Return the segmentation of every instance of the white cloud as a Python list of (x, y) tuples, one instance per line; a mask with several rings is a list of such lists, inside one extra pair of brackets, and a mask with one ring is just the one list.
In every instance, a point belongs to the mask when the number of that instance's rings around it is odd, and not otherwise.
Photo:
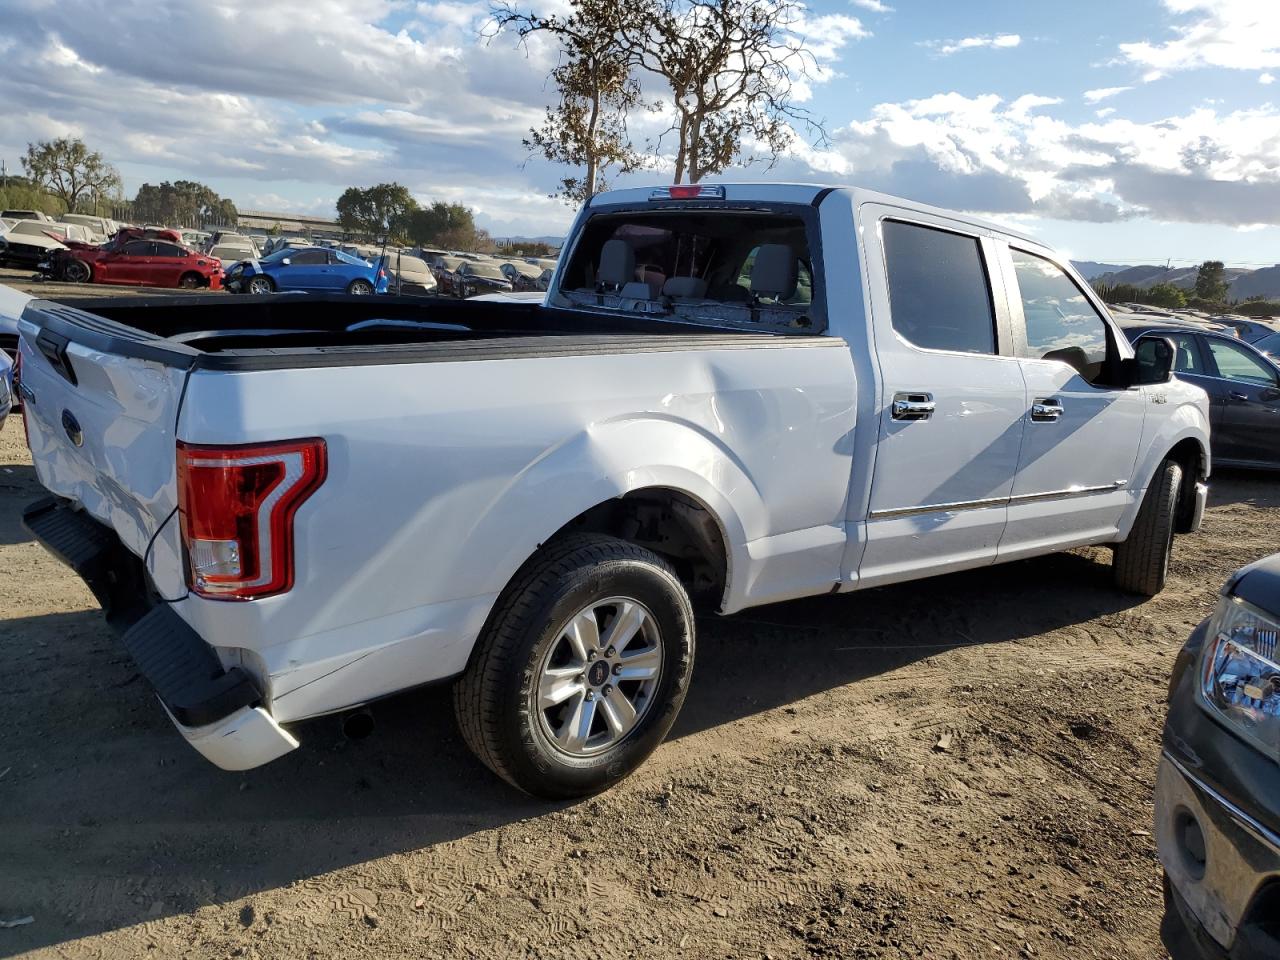
[(1276, 78), (1272, 73), (1263, 73), (1258, 78), (1258, 82), (1263, 85), (1269, 85), (1274, 83)]
[(1095, 112), (1095, 116), (1101, 119), (1105, 119), (1105, 118), (1115, 114), (1117, 112), (1115, 108), (1110, 107), (1100, 109)]
[(893, 11), (892, 7), (888, 6), (879, 0), (848, 0), (853, 5), (877, 13), (888, 13)]
[(1165, 8), (1175, 16), (1188, 19), (1171, 27), (1176, 37), (1159, 43), (1146, 40), (1119, 44), (1122, 57), (1146, 70), (1142, 78), (1148, 82), (1173, 72), (1204, 67), (1256, 70), (1280, 67), (1280, 4), (1270, 0), (1163, 0)]
[(1115, 87), (1099, 88), (1085, 91), (1083, 95), (1086, 102), (1091, 104), (1096, 103), (1132, 89), (1130, 86), (1117, 86)]
[(995, 94), (968, 96), (953, 92), (899, 103), (881, 103), (868, 116), (836, 132), (831, 149), (804, 157), (809, 167), (866, 185), (958, 208), (997, 214), (1025, 214), (1100, 221), (1146, 216), (1164, 220), (1229, 224), (1280, 223), (1280, 110), (1272, 106), (1222, 113), (1206, 106), (1141, 124), (1104, 111), (1096, 120), (1075, 124), (1035, 111), (1056, 99), (1026, 94), (1009, 102)]
[(1012, 48), (1019, 46), (1023, 40), (1019, 34), (1001, 34), (992, 36), (986, 35), (969, 37), (955, 41), (926, 41), (923, 45), (934, 48), (940, 56), (948, 56), (964, 50), (987, 48), (991, 49)]

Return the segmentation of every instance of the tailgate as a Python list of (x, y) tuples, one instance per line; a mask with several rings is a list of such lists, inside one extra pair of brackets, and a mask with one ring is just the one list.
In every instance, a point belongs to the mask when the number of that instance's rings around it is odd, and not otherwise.
[[(187, 371), (150, 360), (118, 355), (76, 342), (75, 330), (64, 327), (57, 333), (42, 326), (39, 306), (28, 307), (19, 325), (22, 387), (31, 453), (40, 482), (52, 492), (80, 504), (92, 516), (114, 529), (127, 548), (142, 558), (152, 538), (176, 508), (175, 462), (176, 422)], [(177, 524), (169, 524), (147, 559), (157, 586), (164, 595), (174, 596), (183, 587)]]

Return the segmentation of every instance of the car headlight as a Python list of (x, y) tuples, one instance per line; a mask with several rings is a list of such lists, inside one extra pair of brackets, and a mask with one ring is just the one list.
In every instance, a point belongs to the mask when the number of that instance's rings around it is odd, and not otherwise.
[(1205, 704), (1241, 736), (1275, 759), (1280, 760), (1280, 663), (1278, 659), (1279, 621), (1235, 597), (1223, 597), (1209, 623), (1206, 645), (1200, 668), (1200, 691)]

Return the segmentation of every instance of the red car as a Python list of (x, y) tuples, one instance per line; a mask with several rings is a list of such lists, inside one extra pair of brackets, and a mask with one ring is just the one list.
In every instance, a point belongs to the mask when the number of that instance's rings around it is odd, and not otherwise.
[(59, 253), (49, 265), (48, 272), (55, 278), (75, 283), (84, 282), (144, 286), (221, 289), (222, 271), (220, 261), (165, 239), (147, 239), (126, 234), (122, 231), (108, 243), (97, 247), (80, 245)]

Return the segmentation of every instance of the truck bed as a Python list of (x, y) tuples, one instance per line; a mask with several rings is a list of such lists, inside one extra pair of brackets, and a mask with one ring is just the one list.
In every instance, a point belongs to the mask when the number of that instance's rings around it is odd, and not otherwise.
[(58, 303), (39, 301), (29, 304), (27, 316), (41, 324), (46, 339), (68, 339), (112, 354), (156, 361), (182, 368), (245, 369), (425, 361), (435, 359), (490, 359), (512, 356), (688, 348), (692, 340), (701, 346), (764, 345), (767, 341), (792, 342), (797, 336), (655, 317), (550, 308), (537, 304), (425, 299), (408, 297), (279, 294), (262, 297), (233, 297), (93, 298)]

